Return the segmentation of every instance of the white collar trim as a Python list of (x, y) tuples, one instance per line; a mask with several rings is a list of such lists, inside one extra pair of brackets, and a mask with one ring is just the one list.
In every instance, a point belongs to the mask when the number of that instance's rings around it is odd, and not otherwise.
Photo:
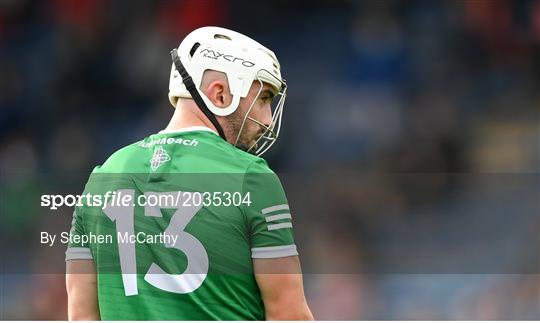
[(218, 135), (215, 131), (205, 126), (193, 126), (189, 127), (186, 127), (178, 129), (168, 130), (163, 130), (158, 133), (161, 134), (167, 134), (180, 133), (196, 131), (206, 131), (211, 132), (217, 135)]

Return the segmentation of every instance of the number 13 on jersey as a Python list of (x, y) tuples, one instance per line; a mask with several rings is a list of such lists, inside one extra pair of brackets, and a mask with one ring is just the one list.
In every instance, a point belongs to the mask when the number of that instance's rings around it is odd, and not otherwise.
[[(150, 217), (162, 217), (161, 208), (172, 208), (176, 210), (163, 234), (178, 237), (171, 242), (166, 242), (165, 247), (178, 249), (187, 256), (187, 267), (183, 274), (168, 274), (157, 264), (153, 262), (143, 279), (155, 287), (166, 291), (183, 294), (192, 292), (201, 286), (207, 275), (209, 265), (207, 252), (201, 242), (195, 237), (184, 230), (188, 224), (202, 207), (202, 205), (195, 205), (185, 206), (180, 203), (172, 205), (164, 205), (160, 202), (154, 206), (144, 205), (144, 215)], [(123, 283), (126, 296), (138, 295), (136, 267), (136, 251), (134, 243), (118, 243), (118, 249)], [(108, 201), (103, 210), (106, 216), (116, 224), (117, 233), (123, 235), (135, 235), (134, 218), (134, 205), (111, 205)], [(157, 201), (164, 201), (167, 199), (159, 199), (160, 195), (177, 194), (181, 192), (145, 192), (145, 197), (155, 196)], [(118, 193), (132, 196), (130, 201), (134, 201), (134, 189), (118, 189)]]

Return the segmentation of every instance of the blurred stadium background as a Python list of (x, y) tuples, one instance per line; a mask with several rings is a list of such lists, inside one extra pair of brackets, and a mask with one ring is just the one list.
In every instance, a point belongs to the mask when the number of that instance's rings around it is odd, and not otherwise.
[(189, 1), (43, 1), (5, 0), (0, 2), (0, 152), (1, 242), (0, 319), (65, 319), (66, 299), (62, 274), (63, 250), (39, 247), (39, 231), (68, 229), (71, 209), (60, 210), (52, 216), (39, 206), (39, 194), (55, 192), (79, 194), (89, 172), (115, 150), (163, 128), (173, 113), (167, 99), (170, 52), (190, 30), (207, 24), (228, 27), (251, 36), (276, 52), (289, 85), (282, 135), (266, 159), (280, 173), (294, 211), (296, 234), (303, 264), (308, 300), (317, 319), (540, 319), (540, 156), (539, 151), (540, 1), (485, 0), (443, 1), (239, 1), (217, 0)]

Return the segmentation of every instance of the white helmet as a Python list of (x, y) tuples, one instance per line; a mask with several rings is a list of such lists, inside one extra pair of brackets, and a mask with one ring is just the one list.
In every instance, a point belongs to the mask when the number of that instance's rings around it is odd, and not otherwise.
[[(246, 150), (256, 149), (256, 154), (260, 155), (270, 147), (277, 137), (280, 128), (281, 114), (285, 98), (286, 84), (281, 76), (279, 63), (274, 53), (263, 45), (246, 36), (234, 31), (218, 27), (203, 27), (193, 31), (185, 37), (176, 51), (185, 75), (180, 75), (177, 64), (173, 63), (171, 68), (169, 88), (169, 101), (175, 108), (178, 98), (193, 98), (197, 103), (199, 95), (206, 106), (214, 115), (223, 116), (229, 115), (237, 110), (241, 98), (246, 97), (253, 82), (257, 81), (267, 83), (273, 87), (281, 96), (272, 117), (272, 125), (266, 125), (266, 134), (260, 138), (272, 141), (261, 146), (257, 144)], [(199, 88), (201, 84), (203, 74), (207, 69), (222, 72), (226, 74), (232, 96), (232, 103), (227, 108), (218, 108), (211, 101)], [(186, 75), (192, 78), (194, 86), (188, 89), (184, 83)], [(239, 132), (237, 139), (241, 137)], [(246, 116), (245, 121), (250, 118)], [(173, 62), (175, 57), (173, 53)]]

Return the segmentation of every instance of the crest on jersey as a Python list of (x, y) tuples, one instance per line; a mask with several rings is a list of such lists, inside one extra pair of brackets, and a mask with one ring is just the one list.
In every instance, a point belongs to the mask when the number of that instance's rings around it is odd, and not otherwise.
[(163, 148), (162, 146), (159, 146), (155, 147), (153, 155), (150, 161), (151, 169), (154, 171), (165, 163), (171, 160), (170, 156), (168, 154)]

